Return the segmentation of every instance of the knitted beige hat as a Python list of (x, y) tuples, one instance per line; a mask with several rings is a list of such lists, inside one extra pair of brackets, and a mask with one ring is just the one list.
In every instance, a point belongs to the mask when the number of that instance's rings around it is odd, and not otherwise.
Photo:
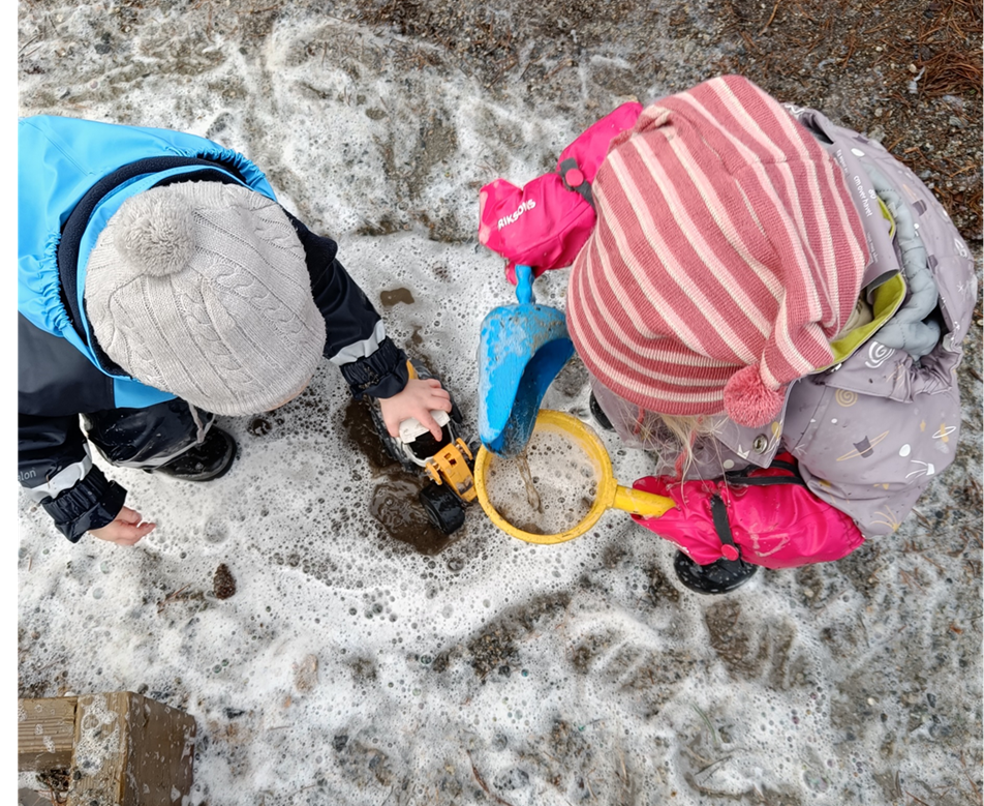
[(284, 211), (275, 201), (245, 187), (211, 182), (185, 182), (152, 189), (129, 198), (110, 219), (89, 257), (85, 282), (84, 304), (92, 332), (107, 355), (138, 381), (173, 394), (209, 412), (235, 416), (268, 411), (304, 389), (322, 356), (326, 336), (324, 319), (313, 300), (304, 249)]

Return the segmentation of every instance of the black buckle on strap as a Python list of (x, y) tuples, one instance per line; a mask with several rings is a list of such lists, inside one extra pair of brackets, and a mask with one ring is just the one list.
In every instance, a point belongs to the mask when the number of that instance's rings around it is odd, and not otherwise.
[[(740, 562), (741, 554), (740, 549), (735, 543), (728, 519), (726, 506), (721, 496), (715, 493), (710, 500), (712, 519), (716, 532), (723, 545), (732, 547), (732, 552), (724, 552), (724, 556), (720, 562), (724, 563), (732, 563), (737, 566)], [(728, 557), (729, 553), (734, 553), (735, 557)]]
[[(594, 208), (591, 186), (579, 168), (577, 162), (574, 158), (567, 158), (561, 162), (558, 168), (558, 172), (566, 189), (578, 193)], [(576, 184), (571, 184), (572, 180)]]

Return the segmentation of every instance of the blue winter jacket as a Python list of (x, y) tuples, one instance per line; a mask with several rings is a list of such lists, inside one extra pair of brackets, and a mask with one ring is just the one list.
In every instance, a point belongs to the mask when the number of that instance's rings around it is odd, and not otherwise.
[[(19, 480), (53, 517), (58, 528), (74, 543), (87, 531), (111, 523), (124, 503), (125, 490), (94, 466), (79, 421), (79, 414), (122, 408), (143, 408), (174, 397), (129, 377), (103, 351), (89, 328), (83, 302), (87, 259), (105, 225), (127, 198), (156, 186), (185, 181), (214, 181), (244, 185), (276, 201), (274, 193), (260, 169), (242, 155), (199, 136), (168, 130), (117, 125), (60, 117), (40, 116), (20, 119), (18, 129), (18, 222)], [(388, 337), (372, 304), (335, 258), (337, 246), (333, 240), (315, 235), (287, 212), (305, 250), (314, 299), (325, 318), (327, 335), (323, 354), (337, 365), (356, 396), (390, 397), (403, 389), (407, 380), (406, 356)]]

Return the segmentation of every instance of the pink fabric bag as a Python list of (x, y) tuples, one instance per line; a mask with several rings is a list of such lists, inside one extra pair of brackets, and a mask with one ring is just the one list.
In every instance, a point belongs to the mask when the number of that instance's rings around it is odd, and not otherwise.
[(590, 184), (607, 154), (611, 138), (634, 124), (642, 110), (641, 104), (629, 101), (591, 126), (562, 151), (557, 164), (557, 171), (536, 178), (520, 188), (503, 179), (497, 179), (480, 190), (479, 242), (507, 259), (506, 276), (511, 283), (516, 284), (515, 266), (519, 264), (532, 266), (535, 277), (548, 270), (570, 266), (592, 231), (595, 221), (595, 212), (591, 201)]

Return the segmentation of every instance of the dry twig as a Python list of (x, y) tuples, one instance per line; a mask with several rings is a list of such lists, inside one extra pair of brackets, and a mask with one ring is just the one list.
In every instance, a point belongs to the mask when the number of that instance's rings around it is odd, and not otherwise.
[(780, 4), (782, 0), (777, 0), (774, 6), (771, 14), (768, 20), (765, 25), (758, 33), (759, 36), (763, 35), (768, 29), (771, 25), (775, 17)]
[(963, 751), (960, 754), (961, 765), (966, 776), (973, 789), (977, 803), (981, 801), (981, 793), (976, 784), (970, 776), (966, 766)]
[(502, 799), (492, 792), (478, 771), (471, 757), (470, 752), (466, 750), (466, 754), (469, 760), (473, 775), (485, 793), (490, 797), (494, 799), (494, 801), (502, 806), (513, 806), (509, 802)]
[(163, 612), (164, 608), (169, 602), (173, 601), (191, 585), (189, 584), (168, 595), (164, 600), (158, 602), (158, 613)]

